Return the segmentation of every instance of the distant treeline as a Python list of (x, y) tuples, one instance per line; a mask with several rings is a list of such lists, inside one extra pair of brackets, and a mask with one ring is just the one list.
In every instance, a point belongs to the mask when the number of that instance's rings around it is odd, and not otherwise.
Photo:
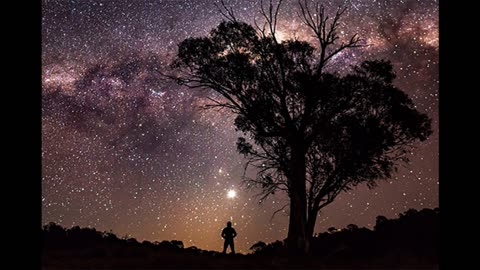
[[(327, 232), (321, 233), (314, 236), (311, 242), (310, 250), (312, 255), (332, 262), (344, 260), (352, 261), (359, 260), (365, 260), (379, 258), (398, 258), (399, 260), (405, 258), (417, 261), (422, 261), (427, 264), (438, 263), (439, 247), (439, 208), (433, 209), (424, 209), (420, 211), (412, 209), (400, 214), (397, 219), (389, 219), (383, 216), (378, 216), (373, 230), (366, 228), (360, 228), (354, 224), (349, 224), (345, 229), (337, 229), (331, 226)], [(282, 241), (277, 241), (269, 244), (262, 242), (258, 242), (250, 248), (256, 255), (268, 255), (279, 254), (286, 252)]]
[[(182, 241), (177, 240), (154, 242), (146, 241), (140, 242), (128, 236), (120, 237), (111, 232), (104, 232), (98, 231), (94, 228), (81, 228), (77, 226), (67, 229), (52, 222), (42, 227), (43, 250), (42, 254), (44, 266), (73, 267), (94, 267), (99, 264), (116, 267), (115, 261), (122, 261), (121, 267), (129, 268), (125, 261), (131, 262), (131, 268), (143, 263), (149, 266), (161, 265), (165, 267), (173, 267), (177, 266), (198, 268), (196, 266), (214, 267), (227, 266), (234, 259), (239, 267), (248, 267), (252, 265), (263, 268), (275, 268), (275, 261), (285, 260), (288, 254), (283, 241), (277, 241), (267, 244), (260, 241), (250, 247), (252, 254), (246, 255), (240, 254), (226, 258), (216, 251), (206, 251), (193, 246), (186, 248)], [(374, 230), (360, 228), (352, 223), (343, 229), (329, 228), (327, 232), (316, 234), (311, 241), (309, 258), (299, 261), (309, 267), (326, 266), (335, 266), (346, 267), (362, 265), (366, 267), (415, 266), (426, 266), (430, 267), (438, 265), (439, 225), (439, 208), (418, 210), (411, 209), (401, 214), (395, 219), (389, 219), (383, 216), (377, 216)], [(289, 266), (278, 262), (278, 267)], [(189, 261), (184, 259), (188, 257)]]

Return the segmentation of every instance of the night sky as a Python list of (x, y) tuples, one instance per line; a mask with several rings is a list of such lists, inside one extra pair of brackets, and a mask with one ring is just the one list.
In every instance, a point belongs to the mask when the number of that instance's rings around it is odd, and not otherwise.
[[(229, 219), (238, 232), (236, 243), (238, 252), (248, 252), (249, 247), (258, 241), (270, 242), (283, 239), (287, 236), (288, 215), (281, 212), (271, 220), (272, 213), (287, 203), (286, 196), (278, 194), (259, 205), (255, 197), (257, 191), (247, 191), (241, 184), (245, 160), (236, 151), (236, 139), (240, 134), (236, 132), (233, 123), (234, 115), (226, 111), (199, 110), (207, 101), (202, 93), (163, 80), (157, 71), (164, 71), (175, 55), (178, 43), (188, 37), (205, 35), (223, 19), (211, 0), (113, 0), (101, 1), (79, 0), (42, 0), (42, 223), (55, 222), (66, 227), (94, 227), (102, 232), (111, 230), (120, 237), (127, 235), (141, 241), (182, 240), (186, 247), (194, 245), (202, 249), (221, 250), (223, 243), (219, 233)], [(381, 215), (391, 218), (410, 208), (438, 208), (438, 1), (344, 0), (323, 2), (330, 14), (341, 4), (349, 7), (342, 21), (341, 30), (345, 37), (358, 33), (370, 46), (343, 53), (331, 63), (340, 71), (348, 71), (350, 65), (366, 59), (391, 59), (397, 74), (396, 85), (407, 92), (421, 112), (426, 112), (433, 120), (433, 135), (412, 153), (411, 164), (402, 166), (392, 179), (387, 179), (371, 191), (364, 185), (341, 195), (320, 213), (315, 232), (322, 232), (331, 226), (342, 228), (351, 223), (373, 229), (376, 216)], [(295, 38), (311, 40), (311, 33), (299, 23), (297, 1), (285, 0), (280, 14), (279, 39)], [(258, 1), (230, 0), (225, 2), (234, 9), (241, 20), (252, 23), (254, 18), (261, 19)]]

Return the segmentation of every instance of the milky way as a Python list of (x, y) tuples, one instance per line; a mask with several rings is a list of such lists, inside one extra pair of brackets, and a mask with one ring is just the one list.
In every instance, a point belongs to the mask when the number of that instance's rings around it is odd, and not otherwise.
[[(287, 203), (285, 195), (277, 194), (259, 206), (254, 192), (245, 190), (241, 183), (245, 161), (236, 151), (235, 144), (238, 135), (233, 126), (234, 116), (225, 111), (206, 111), (199, 108), (206, 102), (205, 93), (185, 89), (163, 79), (158, 71), (165, 69), (175, 55), (178, 43), (187, 37), (207, 35), (222, 19), (213, 1), (201, 0), (111, 0), (105, 1), (75, 0), (42, 0), (42, 218), (44, 223), (55, 222), (63, 226), (88, 226), (141, 240), (157, 241), (179, 239), (187, 246), (218, 250), (222, 247), (220, 231), (228, 220), (232, 220), (238, 234), (236, 245), (241, 252), (248, 252), (248, 248), (257, 241), (270, 242), (286, 238), (288, 213), (280, 212), (271, 220), (273, 212)], [(322, 232), (331, 226), (342, 228), (351, 223), (372, 228), (378, 215), (393, 217), (410, 208), (432, 208), (438, 206), (438, 1), (353, 0), (349, 1), (322, 1), (331, 13), (341, 4), (348, 7), (340, 29), (346, 36), (358, 33), (369, 46), (342, 54), (333, 63), (338, 70), (347, 71), (350, 65), (366, 59), (386, 58), (393, 62), (397, 74), (396, 85), (407, 92), (421, 112), (426, 112), (433, 120), (434, 134), (413, 152), (410, 164), (372, 190), (362, 186), (340, 196), (320, 213), (315, 232)], [(279, 27), (280, 38), (312, 39), (297, 15), (297, 1), (286, 0), (282, 8)], [(260, 19), (259, 1), (231, 0), (225, 3), (234, 8), (238, 18), (249, 23)]]

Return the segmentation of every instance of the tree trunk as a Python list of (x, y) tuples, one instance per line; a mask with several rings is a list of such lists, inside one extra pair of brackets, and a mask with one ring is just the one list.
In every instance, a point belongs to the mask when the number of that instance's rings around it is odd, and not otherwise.
[(306, 234), (309, 239), (310, 239), (313, 237), (315, 225), (318, 213), (318, 212), (319, 211), (314, 208), (309, 211), (307, 223), (306, 228)]
[(300, 255), (308, 252), (309, 244), (309, 238), (306, 233), (307, 217), (307, 211), (306, 188), (305, 176), (306, 172), (305, 155), (303, 151), (295, 149), (296, 150), (292, 150), (292, 157), (289, 178), (290, 188), (289, 192), (290, 200), (290, 210), (289, 227), (287, 239), (287, 248), (289, 249), (290, 253)]
[(292, 196), (290, 200), (290, 210), (289, 227), (287, 239), (287, 248), (294, 254), (305, 254), (308, 250), (308, 238), (306, 234), (306, 210), (305, 204), (303, 204), (298, 196)]

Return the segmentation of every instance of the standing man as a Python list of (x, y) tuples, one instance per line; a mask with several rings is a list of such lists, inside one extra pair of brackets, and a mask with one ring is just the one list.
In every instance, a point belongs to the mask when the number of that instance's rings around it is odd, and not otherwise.
[(230, 253), (235, 254), (234, 246), (234, 242), (233, 240), (237, 235), (237, 234), (235, 230), (232, 226), (232, 224), (229, 220), (229, 222), (227, 222), (227, 227), (223, 228), (221, 236), (225, 239), (223, 252), (225, 255), (228, 246), (230, 246), (232, 252)]

